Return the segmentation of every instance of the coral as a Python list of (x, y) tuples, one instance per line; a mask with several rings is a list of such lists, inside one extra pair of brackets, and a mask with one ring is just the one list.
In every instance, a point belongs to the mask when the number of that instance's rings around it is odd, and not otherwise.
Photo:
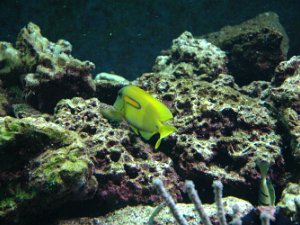
[(188, 224), (186, 220), (183, 216), (178, 210), (176, 206), (176, 204), (174, 200), (171, 196), (170, 194), (165, 188), (162, 181), (158, 179), (156, 179), (155, 181), (154, 179), (154, 184), (158, 192), (163, 198), (166, 203), (166, 204), (169, 208), (172, 214), (176, 220), (180, 225), (186, 225)]
[(173, 75), (178, 78), (181, 77), (185, 77), (197, 79), (205, 78), (206, 79), (213, 80), (218, 74), (227, 72), (226, 61), (227, 63), (227, 58), (224, 52), (217, 47), (203, 39), (193, 37), (191, 33), (186, 31), (173, 41), (171, 48), (162, 52), (162, 55), (158, 56), (153, 67), (153, 72), (159, 73), (163, 76)]
[(97, 74), (94, 79), (97, 81), (98, 80), (105, 80), (114, 81), (120, 83), (124, 85), (128, 85), (129, 83), (129, 81), (123, 77), (119, 75), (108, 73), (103, 72), (98, 74)]
[(209, 218), (205, 212), (203, 205), (196, 190), (195, 191), (195, 186), (193, 182), (191, 181), (185, 181), (185, 190), (187, 193), (189, 197), (189, 198), (193, 203), (194, 204), (197, 211), (204, 225), (211, 225)]
[(235, 26), (226, 26), (217, 32), (208, 34), (201, 37), (222, 49), (224, 51), (228, 52), (228, 66), (230, 73), (234, 74), (235, 77), (238, 84), (243, 85), (248, 84), (252, 81), (259, 80), (270, 80), (273, 75), (274, 70), (278, 63), (286, 59), (288, 48), (288, 43), (289, 41), (284, 29), (279, 22), (278, 15), (272, 12), (268, 12), (259, 15), (254, 18)]

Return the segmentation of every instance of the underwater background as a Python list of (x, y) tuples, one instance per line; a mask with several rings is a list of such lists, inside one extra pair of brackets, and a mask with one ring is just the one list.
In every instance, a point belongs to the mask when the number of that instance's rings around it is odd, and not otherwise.
[(299, 41), (300, 35), (300, 16), (298, 12), (300, 8), (300, 3), (296, 0), (279, 1), (275, 0), (262, 1), (258, 0), (252, 1), (242, 0), (238, 1), (228, 0), (155, 0), (148, 1), (136, 0), (77, 0), (21, 1), (1, 0), (0, 5), (1, 10), (0, 21), (0, 39), (12, 42), (16, 40), (16, 36), (21, 28), (30, 21), (34, 22), (43, 28), (43, 34), (51, 40), (65, 39), (71, 42), (74, 48), (73, 55), (81, 59), (88, 59), (96, 64), (96, 73), (103, 72), (112, 72), (122, 75), (131, 81), (142, 73), (150, 70), (156, 57), (162, 49), (166, 49), (174, 38), (180, 35), (183, 31), (187, 30), (198, 36), (217, 31), (224, 26), (238, 24), (263, 12), (272, 11), (276, 12), (290, 39), (290, 55), (299, 54), (300, 45)]
[(131, 225), (162, 225), (166, 224), (195, 225), (254, 225), (259, 224), (300, 225), (300, 0), (277, 1), (213, 0), (56, 0), (26, 1), (0, 0), (0, 225), (43, 224), (47, 225), (80, 224)]

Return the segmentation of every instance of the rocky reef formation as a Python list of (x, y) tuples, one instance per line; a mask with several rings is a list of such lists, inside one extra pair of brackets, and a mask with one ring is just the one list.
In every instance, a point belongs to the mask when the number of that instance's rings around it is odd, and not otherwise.
[(86, 147), (76, 132), (69, 131), (56, 124), (46, 121), (42, 118), (30, 118), (18, 119), (10, 117), (2, 117), (0, 120), (0, 157), (1, 161), (0, 174), (0, 191), (1, 195), (0, 204), (0, 221), (8, 223), (28, 223), (27, 215), (38, 215), (42, 212), (56, 207), (72, 199), (82, 200), (94, 195), (97, 186), (97, 182), (94, 176), (91, 172), (92, 164), (91, 160), (84, 154)]
[(88, 61), (81, 61), (71, 56), (72, 47), (69, 42), (61, 39), (56, 43), (50, 42), (47, 38), (43, 37), (39, 27), (32, 23), (30, 23), (21, 30), (18, 36), (15, 49), (10, 43), (2, 42), (0, 46), (2, 50), (0, 54), (0, 60), (1, 64), (0, 77), (5, 83), (18, 85), (21, 80), (22, 85), (23, 95), (27, 102), (42, 111), (51, 112), (58, 101), (63, 98), (68, 98), (76, 96), (88, 97), (92, 95), (95, 90), (95, 85), (91, 76), (91, 71), (95, 68), (94, 64)]
[(229, 70), (234, 76), (238, 84), (244, 85), (256, 80), (270, 80), (273, 75), (275, 67), (282, 61), (286, 59), (288, 50), (288, 44), (289, 40), (284, 29), (279, 22), (278, 14), (272, 12), (268, 12), (258, 15), (258, 16), (239, 25), (231, 26), (227, 26), (221, 29), (220, 31), (201, 36), (210, 42), (219, 47), (224, 51), (228, 52), (229, 60), (229, 65), (228, 63)]
[[(292, 57), (289, 61), (283, 62), (278, 66), (277, 71), (274, 78), (274, 85), (276, 85), (272, 90), (271, 96), (277, 107), (279, 111), (279, 120), (282, 126), (287, 132), (285, 134), (290, 143), (290, 147), (295, 161), (300, 165), (300, 103), (299, 99), (300, 95), (300, 57)], [(300, 176), (300, 173), (297, 174)]]
[[(157, 193), (153, 184), (155, 178), (160, 178), (175, 200), (179, 202), (191, 224), (200, 222), (194, 214), (183, 190), (183, 180), (192, 179), (203, 202), (213, 202), (211, 185), (214, 179), (223, 182), (225, 196), (235, 196), (223, 198), (227, 214), (230, 220), (233, 214), (232, 207), (234, 203), (240, 204), (245, 218), (254, 211), (253, 206), (257, 204), (260, 176), (256, 162), (261, 159), (271, 164), (268, 178), (275, 187), (278, 200), (282, 191), (286, 187), (278, 206), (280, 215), (284, 214), (297, 220), (297, 191), (291, 186), (299, 181), (299, 171), (285, 166), (284, 162), (299, 164), (299, 88), (299, 58), (295, 57), (278, 65), (272, 82), (256, 81), (242, 88), (235, 83), (234, 75), (227, 74), (227, 62), (232, 63), (232, 58), (226, 56), (225, 52), (206, 40), (195, 37), (189, 32), (185, 32), (173, 41), (171, 48), (158, 56), (152, 71), (137, 78), (132, 84), (141, 87), (166, 105), (175, 117), (170, 122), (179, 130), (163, 140), (158, 151), (154, 150), (157, 135), (146, 141), (132, 131), (129, 124), (125, 122), (108, 121), (100, 112), (113, 103), (119, 89), (128, 83), (118, 77), (104, 80), (102, 75), (95, 81), (91, 79), (92, 63), (79, 61), (71, 56), (71, 45), (66, 41), (51, 42), (41, 35), (40, 29), (30, 22), (19, 34), (16, 46), (1, 41), (0, 61), (0, 78), (3, 83), (0, 98), (0, 224), (39, 224), (48, 222), (41, 216), (47, 212), (56, 215), (62, 210), (69, 218), (68, 210), (76, 208), (76, 202), (88, 204), (88, 209), (98, 213), (92, 217), (85, 209), (75, 216), (91, 216), (78, 220), (63, 220), (57, 224), (81, 222), (111, 224), (111, 220), (118, 220), (115, 224), (145, 223), (162, 199)], [(175, 223), (164, 208), (156, 219), (158, 223)], [(216, 212), (213, 206), (207, 206), (210, 218), (215, 225)], [(275, 33), (276, 44), (283, 44), (281, 34), (268, 30), (270, 35)], [(274, 60), (272, 66), (286, 53), (282, 48)], [(257, 34), (262, 30), (257, 30), (252, 40), (260, 42), (262, 37)], [(260, 55), (251, 62), (251, 68), (255, 67)], [(13, 91), (16, 87), (21, 93), (21, 97)], [(259, 218), (255, 213), (250, 218)], [(270, 45), (271, 51), (275, 45)]]
[(210, 81), (216, 78), (218, 74), (227, 72), (227, 58), (225, 52), (220, 49), (214, 45), (208, 42), (204, 39), (194, 38), (190, 32), (183, 32), (177, 39), (173, 40), (171, 48), (162, 52), (162, 55), (158, 56), (153, 67), (153, 71), (160, 74), (162, 76), (167, 76), (173, 74), (177, 78), (185, 77), (191, 79), (201, 79), (205, 78)]
[[(137, 206), (133, 207), (127, 206), (127, 207), (102, 217), (92, 218), (82, 218), (79, 220), (74, 219), (72, 220), (63, 220), (58, 223), (58, 225), (68, 224), (72, 224), (77, 225), (84, 223), (85, 224), (103, 224), (112, 225), (135, 224), (147, 224), (149, 220), (149, 216), (155, 211), (155, 207), (151, 206)], [(237, 198), (231, 197), (227, 197), (223, 199), (225, 207), (226, 215), (227, 217), (232, 218), (235, 216), (233, 210), (232, 211), (233, 206), (237, 204), (240, 208), (241, 215), (245, 215), (250, 212), (254, 207), (246, 201)], [(202, 222), (199, 217), (196, 213), (192, 204), (185, 204), (181, 203), (176, 205), (181, 213), (185, 215), (189, 224), (190, 225), (198, 225)], [(174, 217), (169, 213), (169, 209), (165, 206), (155, 219), (156, 224), (176, 224)], [(216, 213), (215, 215), (216, 208), (215, 204), (205, 204), (204, 208), (208, 215), (214, 221), (216, 221)]]

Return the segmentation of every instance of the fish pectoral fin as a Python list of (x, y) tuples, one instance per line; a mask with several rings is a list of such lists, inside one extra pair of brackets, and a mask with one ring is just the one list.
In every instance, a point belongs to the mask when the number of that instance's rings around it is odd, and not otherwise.
[(274, 187), (272, 183), (270, 182), (272, 181), (267, 180), (267, 185), (269, 193), (270, 201), (271, 205), (274, 206), (275, 204), (275, 197), (276, 199)]
[(113, 121), (121, 121), (123, 118), (123, 116), (121, 112), (116, 110), (112, 107), (104, 109), (102, 109), (100, 111), (103, 116), (107, 119)]
[(130, 127), (134, 132), (136, 135), (139, 135), (139, 130), (133, 126), (131, 124)]
[(143, 131), (139, 130), (139, 132), (141, 135), (145, 140), (149, 140), (156, 132), (157, 134), (157, 131), (153, 132)]
[(162, 125), (159, 130), (160, 136), (160, 137), (157, 141), (155, 145), (155, 149), (156, 149), (160, 146), (161, 140), (172, 133), (177, 131), (177, 130), (174, 126), (166, 125)]

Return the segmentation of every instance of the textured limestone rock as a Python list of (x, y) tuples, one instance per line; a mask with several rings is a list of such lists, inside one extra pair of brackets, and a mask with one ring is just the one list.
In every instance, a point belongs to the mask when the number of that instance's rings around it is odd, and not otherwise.
[[(135, 224), (139, 224), (144, 225), (148, 224), (148, 220), (155, 209), (155, 207), (149, 206), (127, 206), (127, 207), (116, 211), (102, 217), (88, 218), (84, 218), (69, 220), (63, 220), (58, 223), (60, 225), (67, 224), (71, 224), (78, 225), (83, 223), (86, 224), (101, 224), (112, 225)], [(243, 216), (250, 212), (254, 208), (249, 202), (233, 197), (227, 197), (222, 199), (225, 206), (225, 212), (227, 218), (231, 218), (235, 215), (232, 209), (233, 205), (237, 204), (239, 207), (242, 216)], [(186, 219), (189, 225), (199, 225), (201, 221), (192, 204), (188, 204), (179, 203), (177, 206), (179, 211)], [(177, 224), (173, 216), (170, 212), (169, 208), (164, 207), (160, 213), (154, 218), (155, 224)], [(215, 204), (204, 204), (204, 209), (205, 211), (212, 221), (217, 221), (216, 208)]]
[(96, 88), (95, 97), (97, 97), (100, 101), (110, 105), (113, 105), (116, 99), (118, 91), (125, 86), (126, 86), (124, 82), (115, 81), (109, 80), (95, 80)]
[(0, 78), (6, 80), (16, 80), (18, 77), (12, 72), (16, 72), (22, 68), (20, 68), (21, 64), (21, 60), (19, 51), (13, 47), (11, 43), (5, 42), (0, 42)]
[(272, 85), (277, 86), (281, 85), (287, 77), (291, 76), (298, 70), (297, 74), (298, 73), (300, 73), (299, 70), (300, 70), (300, 56), (294, 56), (289, 59), (290, 60), (284, 61), (283, 61), (276, 67), (274, 76), (272, 80)]
[(53, 121), (68, 129), (77, 131), (85, 139), (85, 143), (88, 147), (88, 154), (92, 156), (93, 165), (95, 165), (93, 173), (97, 179), (98, 183), (98, 189), (96, 199), (106, 205), (107, 208), (115, 209), (118, 206), (132, 204), (153, 203), (159, 199), (152, 184), (152, 180), (158, 177), (165, 181), (166, 185), (172, 192), (175, 199), (182, 200), (182, 181), (174, 169), (171, 159), (161, 152), (154, 152), (152, 145), (143, 141), (140, 137), (133, 133), (126, 122), (118, 124), (109, 123), (100, 113), (101, 108), (106, 107), (104, 103), (100, 103), (96, 98), (87, 100), (80, 98), (74, 98), (70, 100), (63, 100), (59, 102), (56, 108)]
[(84, 144), (76, 133), (67, 130), (53, 123), (47, 122), (41, 118), (31, 118), (17, 119), (9, 117), (2, 117), (0, 120), (0, 157), (1, 161), (0, 165), (0, 223), (30, 223), (35, 219), (34, 215), (38, 216), (45, 210), (50, 211), (69, 201), (87, 199), (93, 197), (97, 188), (97, 182), (91, 171), (93, 165), (87, 156), (86, 152), (86, 148)]
[(163, 76), (173, 75), (178, 78), (182, 77), (198, 79), (204, 79), (213, 80), (218, 74), (227, 72), (227, 66), (226, 68), (227, 58), (225, 53), (217, 47), (203, 39), (193, 37), (191, 33), (186, 31), (177, 38), (178, 39), (173, 40), (171, 48), (162, 52), (162, 55), (158, 56), (153, 67), (153, 72), (159, 72)]
[(7, 109), (9, 105), (9, 104), (6, 92), (5, 91), (1, 86), (1, 81), (0, 83), (0, 117), (2, 116), (6, 116), (7, 114), (8, 109), (7, 111)]
[(286, 215), (293, 219), (292, 220), (296, 222), (297, 220), (299, 223), (300, 215), (300, 185), (295, 183), (288, 183), (282, 194), (282, 196), (278, 204), (276, 205), (283, 211), (285, 215)]
[(0, 77), (4, 82), (6, 86), (14, 85), (21, 86), (20, 79), (22, 82), (24, 99), (36, 108), (43, 111), (52, 112), (55, 105), (61, 98), (70, 98), (75, 96), (88, 97), (92, 96), (96, 89), (94, 82), (91, 75), (91, 71), (95, 68), (94, 64), (88, 61), (81, 61), (71, 56), (72, 46), (68, 41), (61, 39), (54, 43), (43, 37), (38, 26), (31, 22), (19, 32), (15, 48), (11, 43), (3, 42), (0, 43)]
[[(173, 124), (177, 127), (178, 133), (165, 139), (162, 143), (160, 150), (165, 152), (174, 161), (174, 165), (179, 174), (185, 179), (193, 179), (194, 182), (209, 183), (214, 179), (220, 179), (224, 181), (224, 185), (229, 185), (234, 193), (237, 193), (235, 189), (239, 185), (239, 194), (249, 195), (249, 188), (244, 189), (240, 187), (249, 187), (253, 185), (257, 186), (259, 177), (255, 168), (255, 163), (257, 159), (263, 159), (271, 162), (278, 170), (278, 177), (282, 176), (282, 172), (281, 137), (275, 133), (276, 124), (276, 120), (270, 116), (268, 109), (262, 106), (259, 100), (242, 94), (237, 90), (233, 80), (227, 75), (222, 75), (211, 83), (204, 81), (200, 81), (184, 78), (176, 78), (173, 76), (163, 77), (158, 74), (145, 74), (136, 81), (137, 85), (146, 90), (158, 98), (170, 108), (174, 116)], [(278, 179), (273, 182), (278, 182)]]
[(292, 58), (289, 62), (283, 62), (280, 66), (282, 69), (282, 65), (289, 65), (292, 60), (292, 64), (296, 65), (297, 67), (291, 70), (290, 66), (286, 66), (286, 71), (282, 70), (280, 74), (292, 74), (291, 76), (287, 76), (280, 86), (272, 88), (271, 95), (273, 101), (274, 101), (277, 108), (279, 112), (279, 120), (286, 132), (285, 133), (286, 138), (290, 141), (290, 147), (292, 151), (292, 155), (297, 163), (300, 164), (300, 84), (299, 86), (300, 78), (300, 64), (296, 63), (296, 64), (293, 63), (296, 58)]
[(262, 14), (239, 25), (233, 26), (227, 26), (221, 29), (219, 32), (211, 33), (201, 37), (219, 47), (224, 51), (228, 52), (228, 66), (230, 73), (234, 74), (235, 77), (238, 84), (243, 85), (248, 84), (252, 81), (259, 80), (270, 80), (273, 75), (274, 70), (278, 63), (286, 59), (288, 48), (288, 38), (284, 29), (279, 22), (278, 15), (272, 12), (268, 12)]

